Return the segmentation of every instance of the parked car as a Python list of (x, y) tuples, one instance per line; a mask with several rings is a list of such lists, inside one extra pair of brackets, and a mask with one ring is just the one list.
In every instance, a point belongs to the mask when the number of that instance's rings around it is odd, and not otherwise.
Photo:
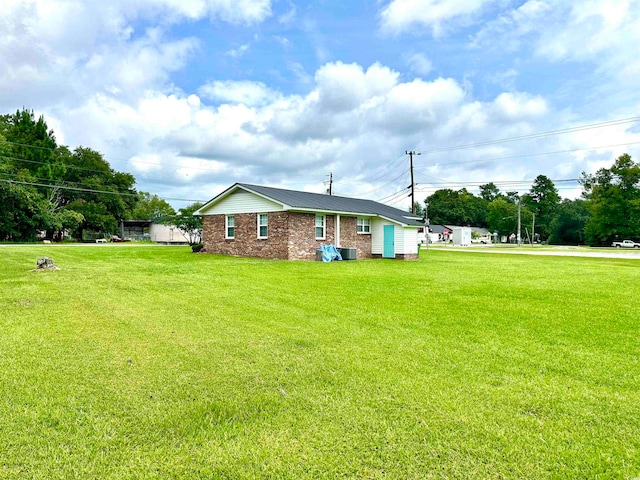
[(614, 242), (612, 243), (612, 247), (621, 248), (640, 248), (640, 243), (635, 242), (631, 240), (624, 240), (621, 242)]

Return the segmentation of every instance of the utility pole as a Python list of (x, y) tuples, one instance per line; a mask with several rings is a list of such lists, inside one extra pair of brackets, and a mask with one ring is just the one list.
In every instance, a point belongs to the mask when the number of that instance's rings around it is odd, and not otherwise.
[(518, 199), (518, 212), (517, 233), (517, 246), (521, 248), (521, 202), (519, 196)]
[[(331, 197), (332, 193), (332, 172), (330, 172), (329, 177), (329, 182), (328, 180), (329, 186), (327, 192)], [(324, 182), (325, 184), (328, 182)]]
[(411, 186), (410, 184), (411, 192), (411, 212), (415, 215), (415, 185), (414, 178), (413, 159), (413, 155), (421, 155), (421, 152), (411, 151), (405, 151), (405, 154), (408, 154), (410, 157), (410, 164)]
[(533, 244), (535, 240), (535, 213), (533, 213), (532, 228), (532, 240), (531, 245), (533, 248)]

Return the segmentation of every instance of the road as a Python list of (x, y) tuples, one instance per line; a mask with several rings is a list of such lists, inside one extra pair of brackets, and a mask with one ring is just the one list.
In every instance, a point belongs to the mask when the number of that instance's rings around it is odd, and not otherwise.
[(504, 254), (529, 255), (556, 256), (586, 257), (599, 258), (614, 258), (636, 260), (640, 260), (640, 250), (636, 249), (623, 251), (616, 250), (611, 252), (607, 251), (587, 251), (581, 248), (573, 247), (559, 247), (552, 249), (545, 248), (541, 249), (532, 248), (528, 246), (508, 248), (497, 248), (489, 246), (485, 247), (473, 247), (435, 247), (435, 249), (440, 249), (448, 251), (463, 252), (474, 252)]

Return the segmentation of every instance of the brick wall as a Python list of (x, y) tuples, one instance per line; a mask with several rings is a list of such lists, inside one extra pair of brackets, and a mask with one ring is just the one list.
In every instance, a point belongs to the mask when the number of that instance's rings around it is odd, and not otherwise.
[(351, 217), (341, 216), (340, 229), (340, 242), (342, 247), (349, 248), (357, 248), (357, 258), (371, 258), (371, 234), (357, 234), (357, 217)]
[(334, 217), (329, 215), (325, 216), (325, 240), (315, 240), (315, 214), (290, 212), (289, 217), (289, 226), (288, 249), (290, 259), (311, 260), (315, 260), (316, 250), (319, 246), (327, 244), (334, 244), (335, 235), (334, 230)]
[[(205, 215), (203, 221), (203, 252), (210, 253), (265, 258), (308, 260), (315, 260), (317, 248), (322, 245), (335, 245), (335, 216), (326, 214), (325, 240), (315, 240), (315, 214), (291, 212), (270, 212), (268, 223), (268, 239), (257, 239), (257, 214), (235, 214), (235, 239), (225, 239), (225, 215)], [(357, 248), (357, 258), (371, 258), (371, 234), (356, 234), (356, 217), (341, 216), (340, 233), (342, 247)]]
[(225, 215), (205, 215), (203, 221), (204, 251), (208, 253), (217, 253), (229, 255), (266, 258), (288, 259), (287, 245), (288, 231), (288, 212), (270, 212), (268, 216), (268, 239), (257, 239), (257, 213), (234, 214), (235, 226), (235, 239), (225, 239)]

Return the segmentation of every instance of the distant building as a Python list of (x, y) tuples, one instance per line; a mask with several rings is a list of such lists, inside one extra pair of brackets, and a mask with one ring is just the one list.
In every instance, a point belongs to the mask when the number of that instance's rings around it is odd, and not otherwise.
[(121, 224), (121, 238), (135, 241), (142, 241), (146, 240), (158, 243), (177, 244), (188, 244), (189, 240), (178, 228), (172, 225), (166, 225), (149, 220), (124, 220)]

